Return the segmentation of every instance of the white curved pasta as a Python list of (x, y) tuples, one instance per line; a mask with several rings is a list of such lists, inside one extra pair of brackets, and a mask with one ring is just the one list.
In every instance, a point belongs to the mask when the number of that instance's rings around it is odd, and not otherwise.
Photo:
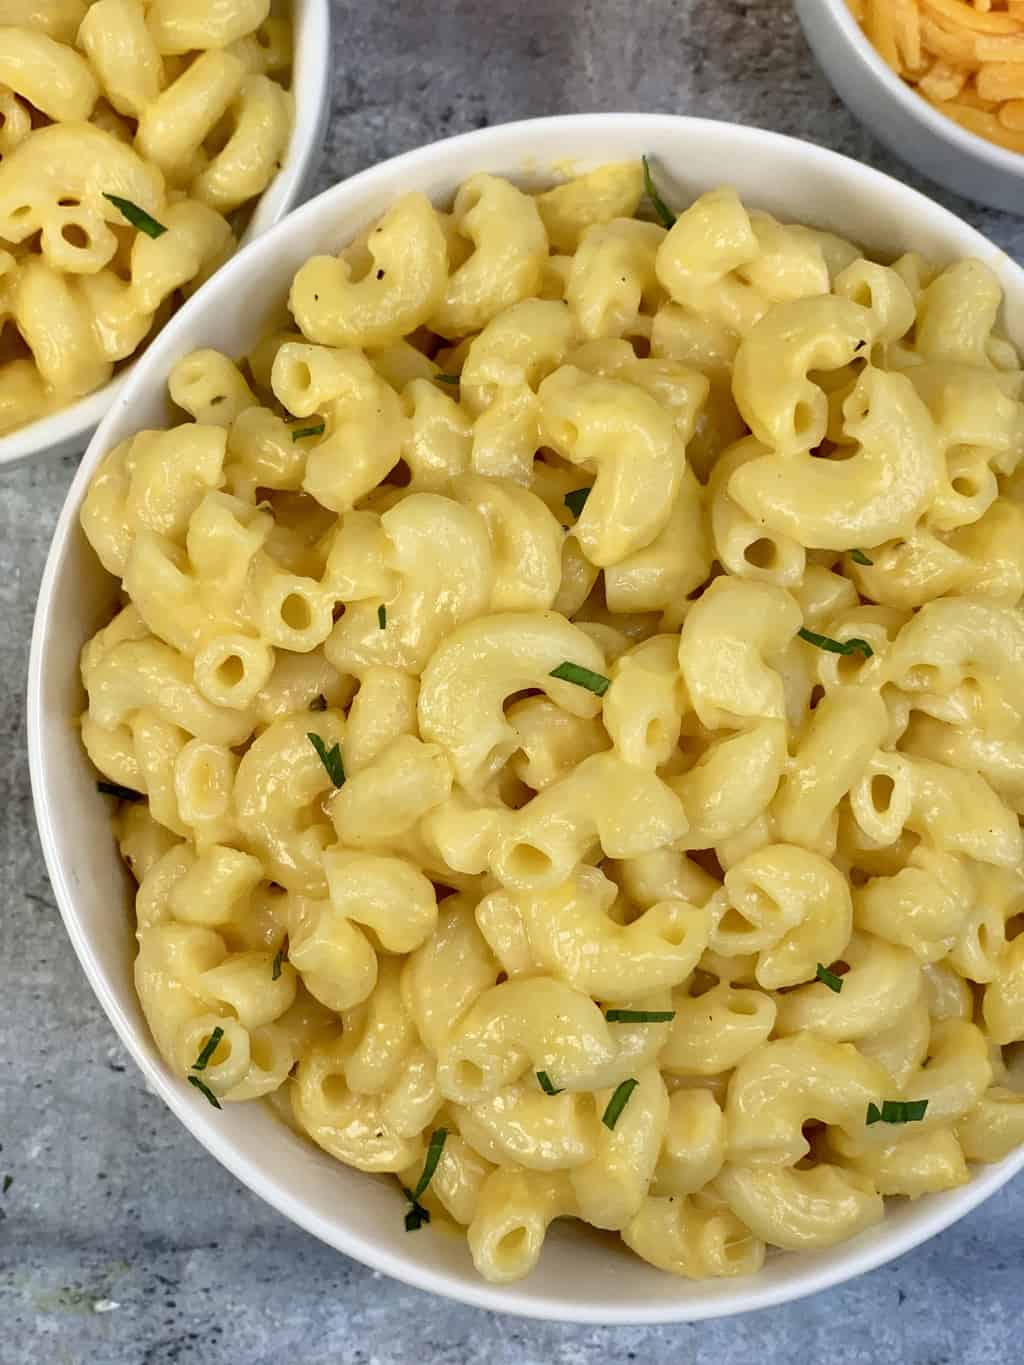
[(590, 376), (572, 365), (564, 365), (540, 385), (542, 439), (573, 464), (592, 466), (597, 474), (594, 488), (573, 531), (588, 559), (600, 568), (613, 564), (650, 544), (665, 526), (685, 469), (685, 450), (667, 410), (636, 384)]
[(597, 673), (605, 668), (603, 652), (584, 633), (554, 612), (538, 613), (483, 616), (450, 633), (424, 669), (419, 698), (419, 724), (422, 735), (442, 745), (452, 757), (459, 782), (471, 789), (491, 777), (516, 748), (516, 733), (505, 719), (503, 708), (507, 696), (529, 687), (541, 688), (568, 711), (585, 717), (595, 715), (601, 708), (596, 698), (586, 690), (551, 676), (565, 660)]
[(509, 306), (538, 292), (548, 245), (545, 231), (534, 201), (506, 181), (481, 173), (466, 181), (457, 193), (453, 210), (454, 225), (460, 239), (471, 241), (474, 250), (450, 273), (441, 303), (427, 321), (434, 330), (444, 337), (461, 337), (480, 330), (488, 321)]
[(543, 968), (586, 993), (608, 1002), (633, 999), (640, 993), (674, 987), (688, 977), (707, 946), (707, 914), (683, 901), (665, 900), (650, 907), (627, 925), (620, 925), (608, 917), (617, 889), (596, 869), (581, 866), (575, 878), (550, 893), (519, 896), (519, 906), (532, 956)]
[(870, 1178), (823, 1163), (812, 1170), (760, 1170), (729, 1166), (716, 1178), (715, 1187), (730, 1208), (754, 1234), (767, 1243), (794, 1250), (828, 1247), (881, 1221), (884, 1211), (883, 1202)]
[(366, 242), (370, 258), (363, 278), (353, 281), (350, 264), (342, 257), (314, 257), (297, 272), (290, 296), (291, 310), (304, 335), (323, 345), (364, 347), (385, 345), (401, 338), (425, 322), (442, 300), (448, 274), (447, 251), (443, 234), (429, 201), (422, 195), (408, 194), (384, 216)]

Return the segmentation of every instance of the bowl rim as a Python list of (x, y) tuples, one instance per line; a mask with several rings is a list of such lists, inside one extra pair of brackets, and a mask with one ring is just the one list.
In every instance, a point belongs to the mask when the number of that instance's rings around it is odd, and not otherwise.
[[(534, 1300), (525, 1281), (506, 1285), (461, 1280), (423, 1259), (392, 1252), (302, 1203), (282, 1187), (274, 1187), (259, 1164), (244, 1153), (195, 1106), (185, 1088), (136, 1044), (136, 1029), (112, 999), (90, 938), (79, 923), (69, 877), (70, 851), (59, 850), (46, 797), (47, 729), (42, 703), (50, 615), (74, 524), (91, 475), (111, 442), (108, 434), (132, 403), (137, 392), (155, 384), (162, 390), (178, 337), (205, 302), (213, 309), (216, 287), (228, 290), (285, 237), (301, 235), (304, 222), (332, 198), (356, 199), (379, 179), (390, 179), (406, 165), (427, 159), (441, 146), (458, 151), (528, 135), (541, 148), (546, 134), (618, 127), (631, 132), (669, 132), (682, 138), (725, 126), (748, 150), (769, 155), (774, 147), (798, 148), (810, 163), (842, 162), (846, 171), (884, 194), (895, 188), (955, 228), (956, 234), (992, 249), (983, 235), (945, 208), (884, 173), (821, 146), (775, 132), (722, 121), (667, 114), (610, 113), (554, 116), (506, 123), (435, 141), (375, 164), (325, 190), (236, 255), (169, 322), (132, 371), (125, 388), (96, 431), (74, 477), (56, 523), (39, 590), (33, 627), (27, 683), (27, 738), (33, 802), (45, 862), (64, 924), (93, 992), (144, 1077), (186, 1129), (245, 1186), (294, 1223), (338, 1251), (405, 1284), (475, 1307), (533, 1319), (605, 1325), (662, 1324), (731, 1316), (801, 1299), (885, 1264), (933, 1237), (974, 1209), (1024, 1167), (1024, 1146), (997, 1164), (977, 1167), (968, 1184), (944, 1193), (942, 1204), (929, 1204), (915, 1221), (889, 1226), (883, 1236), (863, 1244), (856, 1238), (845, 1244), (841, 1258), (822, 1264), (810, 1258), (800, 1267), (800, 1282), (758, 1285), (756, 1276), (729, 1281), (731, 1291), (709, 1299), (595, 1309), (572, 1298)], [(1024, 271), (1011, 263), (1024, 298)]]
[[(332, 69), (331, 52), (331, 0), (291, 0), (295, 31), (293, 69), (302, 72), (301, 82), (292, 81), (293, 125), (281, 167), (257, 200), (250, 219), (240, 237), (236, 254), (288, 215), (304, 191), (322, 153), (322, 133), (328, 111)], [(0, 437), (0, 471), (30, 461), (64, 454), (75, 441), (87, 441), (123, 389), (155, 338), (146, 338), (148, 345), (104, 385), (56, 411), (36, 419)]]
[(838, 30), (876, 81), (880, 82), (901, 105), (908, 114), (964, 153), (986, 163), (995, 169), (1024, 179), (1024, 155), (1002, 147), (961, 126), (953, 119), (941, 113), (896, 74), (873, 45), (853, 14), (846, 0), (809, 0), (813, 4), (819, 4), (830, 14)]

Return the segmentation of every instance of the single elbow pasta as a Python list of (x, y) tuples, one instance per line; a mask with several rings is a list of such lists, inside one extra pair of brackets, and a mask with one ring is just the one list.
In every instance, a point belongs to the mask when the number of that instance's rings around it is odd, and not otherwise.
[[(768, 1254), (821, 1250), (880, 1222), (886, 1199), (950, 1190), (1024, 1141), (1024, 1103), (1011, 1084), (1014, 1053), (1024, 1039), (1024, 663), (1020, 364), (999, 330), (994, 278), (970, 262), (938, 272), (916, 257), (879, 266), (847, 242), (747, 209), (729, 189), (702, 196), (667, 230), (637, 217), (643, 169), (608, 165), (535, 196), (487, 173), (466, 181), (449, 212), (412, 192), (349, 245), (298, 268), (284, 313), (241, 361), (204, 348), (178, 359), (168, 378), (178, 425), (125, 439), (100, 464), (80, 512), (86, 538), (123, 591), (118, 610), (81, 652), (83, 746), (119, 805), (114, 834), (138, 883), (136, 988), (159, 1051), (197, 1104), (281, 1097), (298, 1131), (340, 1162), (399, 1181), (409, 1230), (443, 1218), (462, 1230), (479, 1274), (501, 1285), (535, 1269), (554, 1219), (578, 1219), (614, 1234), (649, 1264), (686, 1278), (756, 1274)], [(98, 381), (142, 338), (166, 297), (215, 266), (231, 245), (223, 214), (258, 191), (286, 133), (288, 33), (259, 0), (185, 7), (171, 0), (100, 0), (82, 10), (79, 49), (52, 15), (0, 55), (29, 73), (1, 103), (0, 300), (35, 356), (0, 372), (0, 421)], [(169, 228), (131, 242), (102, 195), (110, 183)], [(32, 61), (63, 45), (39, 128), (22, 116), (40, 82)], [(133, 145), (82, 121), (99, 97), (140, 128)], [(25, 157), (49, 145), (48, 171), (30, 178)]]

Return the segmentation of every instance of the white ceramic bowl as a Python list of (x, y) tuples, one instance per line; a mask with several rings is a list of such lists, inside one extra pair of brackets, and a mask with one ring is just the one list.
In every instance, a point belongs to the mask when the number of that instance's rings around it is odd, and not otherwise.
[(935, 181), (975, 201), (1019, 214), (1024, 210), (1024, 155), (1006, 150), (965, 129), (932, 107), (892, 71), (864, 34), (844, 0), (794, 0), (809, 46), (840, 97), (884, 145)]
[[(240, 242), (246, 245), (282, 219), (308, 190), (322, 153), (324, 129), (329, 107), (331, 65), (330, 0), (292, 0), (295, 45), (293, 62), (294, 120), (292, 132), (280, 169), (256, 205)], [(111, 382), (61, 410), (0, 437), (0, 468), (39, 458), (73, 454), (83, 449), (97, 426), (123, 390), (138, 361), (124, 367)]]
[(403, 1230), (403, 1200), (394, 1182), (349, 1170), (295, 1135), (261, 1105), (229, 1106), (221, 1113), (167, 1070), (152, 1041), (132, 985), (133, 936), (129, 885), (109, 831), (109, 803), (95, 794), (95, 774), (82, 751), (75, 722), (84, 702), (77, 671), (80, 646), (111, 615), (117, 586), (101, 569), (80, 531), (78, 513), (89, 480), (107, 449), (139, 428), (166, 423), (165, 383), (171, 363), (197, 346), (214, 346), (236, 355), (255, 339), (298, 265), (312, 253), (335, 250), (406, 190), (422, 190), (443, 202), (469, 174), (486, 169), (536, 186), (555, 174), (650, 153), (668, 199), (679, 203), (720, 182), (732, 183), (748, 201), (781, 216), (840, 231), (890, 255), (914, 248), (943, 262), (968, 255), (985, 259), (1000, 275), (1007, 293), (1006, 324), (1018, 345), (1024, 345), (1024, 274), (980, 235), (928, 199), (883, 175), (831, 152), (764, 131), (702, 120), (655, 115), (593, 115), (545, 119), (491, 128), (417, 150), (370, 169), (320, 195), (234, 258), (167, 326), (131, 374), (88, 448), (60, 518), (42, 582), (34, 631), (28, 685), (29, 750), (36, 810), (47, 866), (70, 937), (97, 996), (149, 1081), (190, 1131), (243, 1182), (294, 1221), (332, 1246), (398, 1279), (479, 1306), (536, 1317), (587, 1322), (666, 1322), (719, 1316), (776, 1304), (826, 1287), (883, 1263), (946, 1227), (994, 1191), (1024, 1164), (1024, 1152), (978, 1172), (968, 1187), (911, 1203), (893, 1203), (884, 1224), (825, 1253), (773, 1256), (756, 1278), (689, 1283), (661, 1273), (576, 1224), (555, 1224), (536, 1274), (512, 1286), (494, 1287), (477, 1279), (464, 1243), (425, 1229), (412, 1236)]

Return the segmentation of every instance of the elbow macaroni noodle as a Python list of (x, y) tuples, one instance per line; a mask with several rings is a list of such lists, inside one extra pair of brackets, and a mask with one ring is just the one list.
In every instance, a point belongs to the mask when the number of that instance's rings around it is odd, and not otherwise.
[[(950, 1188), (1024, 1139), (1024, 1098), (1013, 1085), (1012, 1050), (1024, 1040), (1024, 881), (1022, 866), (1024, 639), (1017, 466), (1024, 449), (1022, 370), (996, 326), (995, 285), (982, 265), (875, 264), (838, 239), (748, 211), (730, 190), (701, 196), (669, 230), (638, 219), (640, 168), (611, 165), (534, 197), (489, 174), (466, 182), (448, 214), (410, 193), (353, 245), (300, 267), (289, 298), (298, 329), (266, 337), (244, 362), (200, 350), (174, 366), (169, 393), (189, 420), (123, 441), (100, 465), (81, 511), (87, 537), (130, 600), (83, 651), (83, 742), (103, 777), (139, 795), (115, 817), (121, 851), (139, 882), (137, 990), (166, 1062), (221, 1103), (281, 1092), (299, 1129), (343, 1163), (396, 1176), (413, 1195), (412, 1229), (429, 1217), (461, 1225), (480, 1273), (507, 1282), (536, 1265), (550, 1221), (568, 1216), (614, 1232), (655, 1267), (690, 1277), (756, 1272), (769, 1248), (824, 1248), (881, 1220), (885, 1199)], [(184, 77), (159, 94), (161, 62), (197, 44), (191, 9), (154, 3), (135, 37), (146, 53), (115, 90), (102, 53), (102, 16), (129, 11), (133, 0), (102, 0), (87, 12), (85, 49), (116, 108), (137, 113), (153, 161), (214, 191), (219, 176), (165, 111)], [(225, 30), (203, 57), (221, 94), (210, 127), (234, 99), (251, 41), (217, 9)], [(85, 60), (70, 50), (54, 103), (88, 95)]]
[[(291, 23), (271, 12), (270, 0), (208, 3), (193, 0), (14, 0), (0, 7), (0, 435), (78, 400), (103, 384), (234, 249), (244, 207), (263, 193), (282, 161), (291, 128), (293, 99), (287, 88), (292, 48)], [(133, 226), (132, 207), (150, 219), (144, 231)], [(108, 197), (127, 201), (127, 214)]]

